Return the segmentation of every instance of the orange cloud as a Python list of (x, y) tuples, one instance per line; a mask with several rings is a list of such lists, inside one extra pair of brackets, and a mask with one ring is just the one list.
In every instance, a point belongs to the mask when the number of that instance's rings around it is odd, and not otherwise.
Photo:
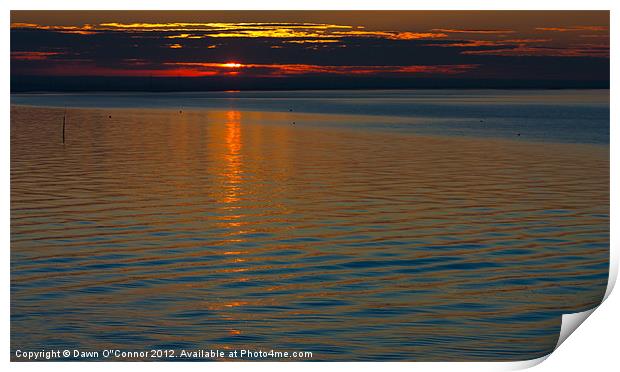
[(608, 34), (582, 34), (578, 36), (582, 38), (594, 38), (607, 39), (611, 36)]
[(490, 47), (497, 46), (495, 47), (509, 46), (517, 44), (535, 44), (549, 42), (553, 39), (507, 39), (505, 40), (469, 40), (452, 43), (433, 44), (429, 44), (429, 45), (441, 47), (483, 47), (487, 46)]
[(171, 35), (165, 36), (166, 38), (171, 39), (200, 39), (205, 37), (200, 35), (186, 34), (179, 34), (177, 35)]
[(511, 30), (489, 30), (467, 29), (445, 29), (439, 28), (441, 29), (432, 29), (431, 31), (437, 32), (450, 33), (456, 33), (477, 34), (501, 34), (514, 33), (517, 31)]
[(459, 74), (477, 68), (479, 65), (420, 65), (398, 66), (346, 66), (324, 65), (298, 64), (243, 64), (234, 62), (222, 63), (175, 62), (164, 64), (171, 66), (195, 69), (196, 73), (209, 72), (221, 73), (228, 70), (232, 70), (239, 73), (248, 74), (252, 76), (280, 76), (310, 74), (362, 75), (383, 74)]
[(319, 23), (250, 23), (246, 22), (234, 23), (205, 23), (187, 22), (165, 23), (133, 23), (127, 24), (112, 22), (108, 23), (101, 23), (100, 26), (105, 27), (121, 29), (144, 30), (151, 30), (155, 29), (160, 30), (170, 29), (175, 30), (181, 29), (196, 30), (231, 30), (251, 28), (262, 29), (276, 29), (280, 28), (297, 29), (348, 29), (354, 27), (346, 25), (325, 24)]
[(58, 52), (44, 52), (26, 51), (21, 52), (11, 52), (11, 59), (16, 60), (24, 60), (28, 61), (28, 60), (32, 61), (37, 60), (45, 60), (49, 58), (47, 57), (63, 54)]
[(80, 26), (47, 26), (31, 23), (12, 23), (10, 28), (27, 28), (48, 30), (52, 30), (65, 33), (93, 34), (96, 33), (93, 29), (93, 25), (87, 24)]
[(338, 35), (346, 36), (365, 37), (377, 37), (396, 40), (405, 40), (424, 39), (443, 38), (449, 36), (444, 33), (423, 33), (405, 32), (383, 31), (357, 31), (353, 30), (351, 31), (334, 31), (333, 34)]
[(595, 46), (591, 46), (585, 45), (577, 47), (564, 48), (542, 47), (537, 47), (524, 45), (520, 45), (514, 48), (486, 50), (463, 51), (462, 54), (471, 55), (485, 55), (508, 56), (541, 56), (564, 57), (609, 57), (609, 51), (608, 47), (599, 45)]
[(442, 47), (472, 47), (491, 46), (506, 45), (498, 41), (475, 40), (468, 40), (466, 41), (457, 42), (453, 43), (431, 44), (428, 45)]
[(541, 27), (535, 28), (535, 30), (542, 31), (564, 32), (581, 31), (607, 31), (610, 29), (606, 26), (574, 26), (570, 27)]
[(342, 41), (338, 39), (303, 39), (301, 40), (287, 40), (283, 42), (286, 43), (293, 43), (297, 44), (314, 43), (334, 43)]
[(183, 68), (183, 67), (167, 69), (149, 68), (138, 68), (143, 64), (139, 63), (135, 63), (136, 68), (128, 68), (118, 67), (118, 68), (98, 66), (91, 62), (87, 61), (82, 62), (68, 61), (63, 61), (63, 63), (49, 64), (43, 68), (33, 69), (27, 72), (32, 75), (76, 76), (97, 76), (140, 77), (144, 77), (148, 76), (157, 77), (205, 77), (219, 75), (218, 71), (197, 70), (192, 68)]
[(369, 37), (399, 40), (430, 39), (447, 37), (446, 33), (430, 32), (369, 31), (360, 26), (356, 26), (316, 23), (204, 23), (186, 22), (164, 23), (129, 23), (107, 22), (96, 25), (72, 26), (46, 26), (30, 23), (12, 23), (11, 28), (29, 28), (51, 30), (59, 32), (88, 33), (93, 33), (97, 31), (112, 31), (145, 32), (153, 31), (180, 32), (179, 34), (163, 36), (170, 39), (181, 38), (195, 39), (208, 38), (291, 38), (306, 39), (310, 38), (314, 40), (325, 39), (336, 39), (340, 37)]
[(550, 42), (553, 40), (551, 39), (505, 39), (507, 40), (503, 40), (500, 42), (509, 43), (520, 43), (518, 44), (527, 43), (539, 43)]

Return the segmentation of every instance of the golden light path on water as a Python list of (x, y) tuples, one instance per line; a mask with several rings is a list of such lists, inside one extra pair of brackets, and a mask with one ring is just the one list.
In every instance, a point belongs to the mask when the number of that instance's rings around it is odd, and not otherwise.
[(66, 145), (60, 144), (59, 130), (64, 109), (13, 106), (11, 114), (11, 348), (127, 349), (180, 348), (312, 350), (316, 360), (513, 360), (535, 358), (552, 350), (557, 339), (561, 312), (586, 310), (600, 302), (606, 285), (609, 247), (609, 146), (433, 136), (339, 127), (335, 123), (363, 123), (362, 116), (263, 112), (243, 110), (139, 109), (69, 109)]

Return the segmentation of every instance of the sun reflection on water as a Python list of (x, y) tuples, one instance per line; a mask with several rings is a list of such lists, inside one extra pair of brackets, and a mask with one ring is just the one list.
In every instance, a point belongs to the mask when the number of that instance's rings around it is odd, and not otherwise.
[(224, 174), (226, 181), (226, 194), (222, 202), (228, 204), (240, 201), (240, 185), (242, 181), (242, 158), (241, 151), (242, 147), (241, 132), (241, 113), (238, 111), (228, 111), (226, 115), (225, 133), (226, 151), (224, 157), (226, 161), (226, 170)]

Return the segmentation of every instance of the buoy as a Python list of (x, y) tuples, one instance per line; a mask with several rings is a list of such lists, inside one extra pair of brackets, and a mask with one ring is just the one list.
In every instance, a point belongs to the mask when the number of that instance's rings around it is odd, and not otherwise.
[(62, 143), (64, 146), (65, 142), (65, 135), (66, 117), (66, 112), (67, 110), (65, 106), (65, 110), (63, 115), (62, 132)]

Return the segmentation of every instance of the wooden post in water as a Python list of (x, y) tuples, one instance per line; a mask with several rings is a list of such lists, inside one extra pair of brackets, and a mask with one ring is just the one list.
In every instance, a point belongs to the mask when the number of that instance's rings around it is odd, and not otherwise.
[(64, 146), (65, 142), (65, 134), (66, 118), (66, 114), (67, 110), (65, 106), (65, 110), (63, 116), (62, 133), (62, 143)]

